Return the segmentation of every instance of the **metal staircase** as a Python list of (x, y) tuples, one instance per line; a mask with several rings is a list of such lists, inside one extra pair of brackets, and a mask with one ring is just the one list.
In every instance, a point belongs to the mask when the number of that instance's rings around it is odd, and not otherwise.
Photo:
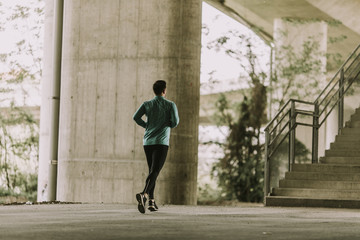
[[(309, 102), (291, 99), (287, 102), (265, 128), (265, 206), (329, 207), (360, 208), (360, 107), (356, 110), (344, 127), (344, 97), (352, 88), (354, 82), (360, 80), (360, 44), (348, 58), (325, 88), (314, 102)], [(307, 164), (296, 163), (295, 148), (296, 130), (299, 125), (312, 128), (312, 164)], [(338, 133), (335, 142), (331, 143), (330, 149), (325, 151), (325, 156), (318, 159), (318, 152), (319, 130), (324, 124), (331, 113), (337, 107), (338, 113)], [(285, 178), (280, 180), (277, 186), (270, 182), (273, 170), (270, 166), (276, 157), (276, 152), (284, 140), (288, 140), (288, 170), (285, 174)], [(301, 116), (312, 117), (312, 123), (301, 121)]]

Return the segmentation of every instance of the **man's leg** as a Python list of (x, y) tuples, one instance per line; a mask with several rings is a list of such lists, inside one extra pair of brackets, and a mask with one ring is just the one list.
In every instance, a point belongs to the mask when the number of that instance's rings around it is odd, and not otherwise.
[[(147, 161), (149, 168), (149, 174), (146, 180), (145, 187), (142, 193), (136, 194), (136, 198), (138, 202), (138, 209), (141, 213), (145, 213), (145, 206), (147, 198), (151, 195), (151, 199), (154, 200), (154, 196), (153, 196), (156, 180), (165, 162), (168, 150), (168, 146), (164, 145), (151, 145), (147, 146), (144, 146), (144, 150), (146, 155)], [(154, 205), (154, 209), (152, 208), (149, 210), (154, 210), (156, 205), (154, 201), (151, 201), (153, 207)]]
[[(139, 212), (144, 213), (145, 213), (145, 208), (147, 197), (144, 191), (135, 195), (138, 202), (138, 208)], [(149, 170), (149, 176), (150, 174), (153, 163), (153, 156), (152, 158), (154, 148), (151, 146), (144, 146), (144, 150), (146, 157)], [(145, 184), (146, 186), (147, 182), (147, 180)]]
[[(150, 168), (150, 171), (149, 175), (146, 180), (146, 184), (143, 193), (147, 193), (152, 200), (153, 198), (153, 192), (155, 187), (156, 181), (157, 178), (165, 162), (168, 150), (168, 146), (164, 145), (151, 145), (152, 149), (151, 154), (152, 160), (152, 164)], [(150, 155), (148, 152), (147, 156)]]
[[(154, 158), (153, 155), (154, 149), (155, 151), (154, 145), (150, 145), (148, 146), (144, 146), (144, 149), (147, 161), (149, 171), (148, 176), (149, 176), (152, 170)], [(148, 192), (149, 199), (154, 199), (154, 193), (155, 185), (153, 188), (149, 189), (149, 194)], [(147, 184), (147, 181), (146, 182)]]
[[(153, 154), (155, 155), (153, 160), (154, 164), (151, 172), (150, 173), (154, 171), (156, 171), (159, 173), (157, 174), (158, 176), (165, 162), (168, 150), (168, 146), (160, 145), (159, 144), (158, 150)], [(156, 186), (156, 178), (155, 180), (152, 187), (149, 189), (148, 196), (149, 196), (148, 203), (148, 209), (151, 211), (158, 211), (158, 207), (155, 201), (154, 195), (154, 191)], [(160, 161), (155, 162), (156, 160), (154, 159), (159, 159)]]

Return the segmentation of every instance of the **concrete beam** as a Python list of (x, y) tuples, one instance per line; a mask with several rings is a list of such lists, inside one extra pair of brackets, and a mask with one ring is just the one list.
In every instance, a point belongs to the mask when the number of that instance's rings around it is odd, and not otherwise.
[(344, 41), (328, 45), (328, 53), (341, 53), (345, 59), (360, 42), (359, 26), (356, 12), (360, 11), (360, 7), (356, 0), (347, 0), (345, 5), (342, 0), (321, 1), (311, 0), (238, 0), (205, 0), (209, 3), (233, 18), (235, 12), (247, 25), (254, 29), (259, 29), (271, 37), (273, 36), (274, 23), (274, 19), (286, 17), (304, 19), (315, 19), (328, 21), (339, 20), (344, 23), (336, 26), (329, 24), (328, 33), (328, 39), (338, 37), (343, 35), (347, 37)]

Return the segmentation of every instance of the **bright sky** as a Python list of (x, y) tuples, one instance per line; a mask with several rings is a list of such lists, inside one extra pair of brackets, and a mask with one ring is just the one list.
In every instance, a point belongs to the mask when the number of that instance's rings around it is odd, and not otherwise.
[[(0, 27), (5, 29), (4, 31), (0, 31), (0, 54), (7, 54), (17, 49), (17, 43), (22, 40), (26, 39), (26, 44), (22, 46), (23, 49), (27, 43), (31, 44), (32, 48), (32, 54), (25, 54), (8, 56), (9, 61), (13, 61), (16, 65), (18, 63), (22, 66), (28, 67), (32, 73), (37, 72), (40, 68), (41, 65), (38, 60), (37, 62), (33, 59), (41, 58), (43, 54), (42, 50), (43, 38), (43, 31), (38, 32), (38, 29), (32, 29), (36, 24), (39, 19), (35, 17), (33, 11), (30, 11), (30, 16), (24, 20), (20, 18), (15, 20), (9, 21), (7, 20), (13, 12), (8, 10), (18, 5), (32, 8), (36, 7), (40, 7), (45, 3), (38, 0), (29, 0), (25, 1), (17, 0), (1, 0), (0, 3), (1, 6), (0, 11)], [(14, 89), (14, 91), (6, 94), (4, 92), (0, 101), (0, 106), (8, 106), (11, 99), (14, 99), (17, 105), (39, 106), (41, 101), (39, 86), (38, 81), (29, 80), (25, 80), (21, 86), (14, 84), (12, 85), (3, 81), (0, 83), (2, 87), (9, 87)], [(0, 72), (8, 72), (10, 67), (9, 65), (1, 64), (0, 62)], [(33, 34), (40, 34), (39, 39), (34, 38)], [(3, 101), (4, 97), (9, 100)]]
[(208, 42), (212, 41), (219, 37), (224, 35), (231, 29), (237, 29), (244, 32), (250, 31), (238, 22), (219, 11), (211, 6), (204, 2), (203, 3), (202, 20), (203, 24), (209, 28), (209, 34), (202, 34), (202, 43), (201, 70), (201, 82), (207, 82), (209, 75), (207, 74), (215, 70), (216, 70), (215, 77), (219, 79), (230, 79), (238, 76), (240, 71), (238, 62), (222, 52), (217, 52), (214, 50), (210, 50), (206, 48)]
[[(211, 77), (209, 73), (213, 72), (212, 77), (219, 81), (219, 83), (215, 85), (214, 89), (203, 87), (200, 93), (205, 94), (223, 91), (233, 90), (246, 87), (246, 83), (239, 81), (239, 77), (243, 71), (240, 67), (238, 60), (236, 60), (225, 54), (224, 51), (215, 51), (215, 49), (209, 49), (206, 47), (209, 42), (213, 41), (221, 36), (225, 36), (230, 31), (237, 31), (238, 33), (246, 35), (252, 38), (254, 47), (256, 46), (255, 51), (259, 54), (261, 53), (263, 56), (260, 63), (264, 71), (268, 68), (267, 64), (269, 57), (269, 47), (253, 32), (243, 25), (203, 1), (203, 8), (202, 23), (209, 28), (208, 34), (202, 34), (202, 43), (201, 68), (201, 83), (207, 83), (210, 77)], [(239, 48), (238, 39), (231, 39), (231, 43), (230, 46), (234, 49)]]

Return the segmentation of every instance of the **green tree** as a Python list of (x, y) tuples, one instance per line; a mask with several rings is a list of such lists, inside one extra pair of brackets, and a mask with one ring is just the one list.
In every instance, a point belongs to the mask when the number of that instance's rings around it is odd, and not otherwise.
[(262, 146), (260, 138), (261, 132), (261, 126), (266, 122), (266, 107), (267, 97), (265, 83), (267, 76), (258, 63), (258, 57), (254, 52), (254, 47), (251, 43), (252, 38), (232, 32), (230, 34), (238, 37), (241, 47), (237, 50), (226, 48), (227, 43), (231, 38), (231, 36), (226, 36), (218, 39), (209, 47), (215, 47), (219, 49), (225, 47), (225, 52), (229, 55), (239, 60), (241, 66), (248, 80), (247, 85), (249, 86), (247, 90), (243, 91), (243, 99), (235, 103), (230, 103), (227, 99), (225, 94), (221, 94), (216, 104), (217, 112), (215, 115), (217, 125), (229, 127), (229, 134), (225, 143), (220, 143), (224, 150), (224, 156), (213, 167), (213, 174), (217, 176), (219, 180), (219, 185), (223, 191), (222, 196), (227, 200), (236, 199), (240, 201), (255, 202), (260, 202), (263, 198), (263, 167)]
[(42, 51), (44, 16), (43, 10), (44, 6), (44, 0), (29, 0), (18, 5), (10, 1), (0, 3), (0, 33), (7, 40), (11, 39), (11, 44), (4, 41), (9, 47), (0, 53), (0, 146), (0, 195), (22, 195), (33, 201), (36, 200), (38, 154), (39, 136), (39, 123), (35, 120), (33, 115), (29, 109), (35, 104), (31, 95), (39, 92), (39, 85), (42, 73)]

